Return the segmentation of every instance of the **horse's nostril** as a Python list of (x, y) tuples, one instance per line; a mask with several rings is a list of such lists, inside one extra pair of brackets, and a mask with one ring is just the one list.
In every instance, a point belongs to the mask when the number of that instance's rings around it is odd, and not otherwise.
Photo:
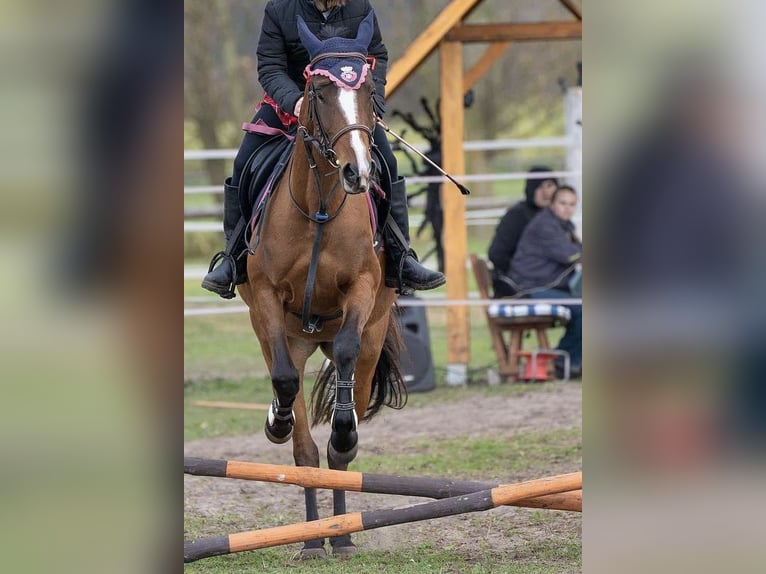
[(357, 183), (359, 176), (356, 170), (354, 165), (347, 163), (343, 168), (342, 172), (344, 179), (350, 183)]

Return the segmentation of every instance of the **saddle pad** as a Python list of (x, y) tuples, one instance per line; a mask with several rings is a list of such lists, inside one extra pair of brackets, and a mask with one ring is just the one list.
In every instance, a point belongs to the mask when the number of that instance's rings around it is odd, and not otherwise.
[(531, 317), (544, 318), (548, 317), (563, 324), (568, 322), (571, 318), (571, 311), (565, 306), (540, 303), (536, 304), (504, 304), (494, 303), (489, 306), (488, 313), (491, 318), (524, 318)]
[(251, 215), (263, 201), (264, 192), (268, 192), (285, 169), (288, 160), (293, 148), (291, 140), (281, 136), (274, 136), (268, 140), (253, 153), (246, 164), (240, 186), (239, 196), (242, 213)]

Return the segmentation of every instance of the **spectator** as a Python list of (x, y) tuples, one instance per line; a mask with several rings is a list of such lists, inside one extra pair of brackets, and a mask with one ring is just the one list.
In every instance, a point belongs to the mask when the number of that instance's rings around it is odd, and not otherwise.
[[(525, 200), (518, 202), (508, 210), (502, 218), (496, 229), (495, 235), (490, 246), (488, 256), (493, 265), (493, 289), (495, 298), (513, 296), (515, 292), (508, 278), (511, 262), (523, 231), (535, 215), (543, 208), (549, 205), (551, 197), (556, 190), (558, 183), (556, 178), (550, 177), (527, 179), (525, 189)], [(541, 166), (535, 166), (528, 171), (538, 173), (553, 171), (549, 167)]]
[[(577, 268), (582, 258), (582, 246), (574, 233), (574, 226), (571, 220), (577, 204), (577, 194), (571, 186), (561, 186), (554, 193), (549, 207), (541, 210), (526, 227), (519, 241), (518, 246), (511, 262), (510, 275), (519, 296), (528, 296), (534, 298), (559, 299), (575, 297), (569, 283), (579, 276)], [(564, 335), (556, 348), (569, 352), (572, 377), (580, 376), (582, 369), (582, 305), (570, 305), (571, 316)], [(558, 363), (556, 369), (560, 371), (562, 364)]]

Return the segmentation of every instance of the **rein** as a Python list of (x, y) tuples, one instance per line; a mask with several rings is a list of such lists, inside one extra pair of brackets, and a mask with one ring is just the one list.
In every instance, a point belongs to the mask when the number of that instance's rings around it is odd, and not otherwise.
[[(291, 202), (304, 218), (317, 224), (317, 230), (314, 239), (301, 315), (302, 329), (305, 333), (312, 334), (321, 331), (321, 323), (326, 320), (331, 320), (342, 316), (342, 309), (330, 316), (312, 315), (310, 311), (314, 285), (316, 280), (320, 247), (325, 224), (337, 217), (345, 206), (349, 193), (346, 192), (340, 205), (334, 213), (328, 214), (328, 207), (341, 182), (340, 166), (333, 147), (342, 136), (353, 131), (361, 131), (367, 134), (370, 150), (373, 143), (373, 129), (366, 125), (357, 123), (344, 126), (329, 139), (316, 109), (317, 94), (309, 72), (306, 76), (308, 87), (308, 108), (309, 125), (314, 124), (319, 138), (310, 135), (308, 127), (299, 123), (297, 130), (305, 149), (309, 168), (312, 174), (319, 202), (319, 208), (313, 216), (301, 207), (294, 195), (292, 188), (292, 169), (295, 163), (291, 162), (288, 177), (288, 189)], [(321, 179), (313, 148), (315, 148), (328, 163), (338, 171), (338, 180), (325, 198), (322, 193)], [(367, 61), (366, 56), (356, 53), (325, 53), (313, 59), (307, 68), (308, 70), (319, 61), (329, 58), (357, 58)]]

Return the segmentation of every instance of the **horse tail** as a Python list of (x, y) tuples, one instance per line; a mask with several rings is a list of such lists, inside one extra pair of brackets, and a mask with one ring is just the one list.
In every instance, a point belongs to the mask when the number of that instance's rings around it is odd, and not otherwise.
[[(370, 400), (362, 420), (370, 420), (384, 405), (399, 410), (407, 404), (408, 395), (401, 368), (400, 358), (403, 347), (403, 342), (396, 309), (393, 305), (389, 313), (389, 322), (383, 346), (372, 379)], [(334, 364), (327, 361), (318, 374), (311, 396), (310, 405), (313, 426), (330, 421), (334, 409), (336, 370)]]
[(408, 397), (407, 389), (401, 369), (401, 355), (404, 345), (399, 323), (397, 307), (392, 306), (389, 312), (389, 321), (386, 335), (382, 350), (373, 375), (370, 401), (364, 416), (362, 420), (370, 420), (384, 405), (399, 410), (406, 405)]

